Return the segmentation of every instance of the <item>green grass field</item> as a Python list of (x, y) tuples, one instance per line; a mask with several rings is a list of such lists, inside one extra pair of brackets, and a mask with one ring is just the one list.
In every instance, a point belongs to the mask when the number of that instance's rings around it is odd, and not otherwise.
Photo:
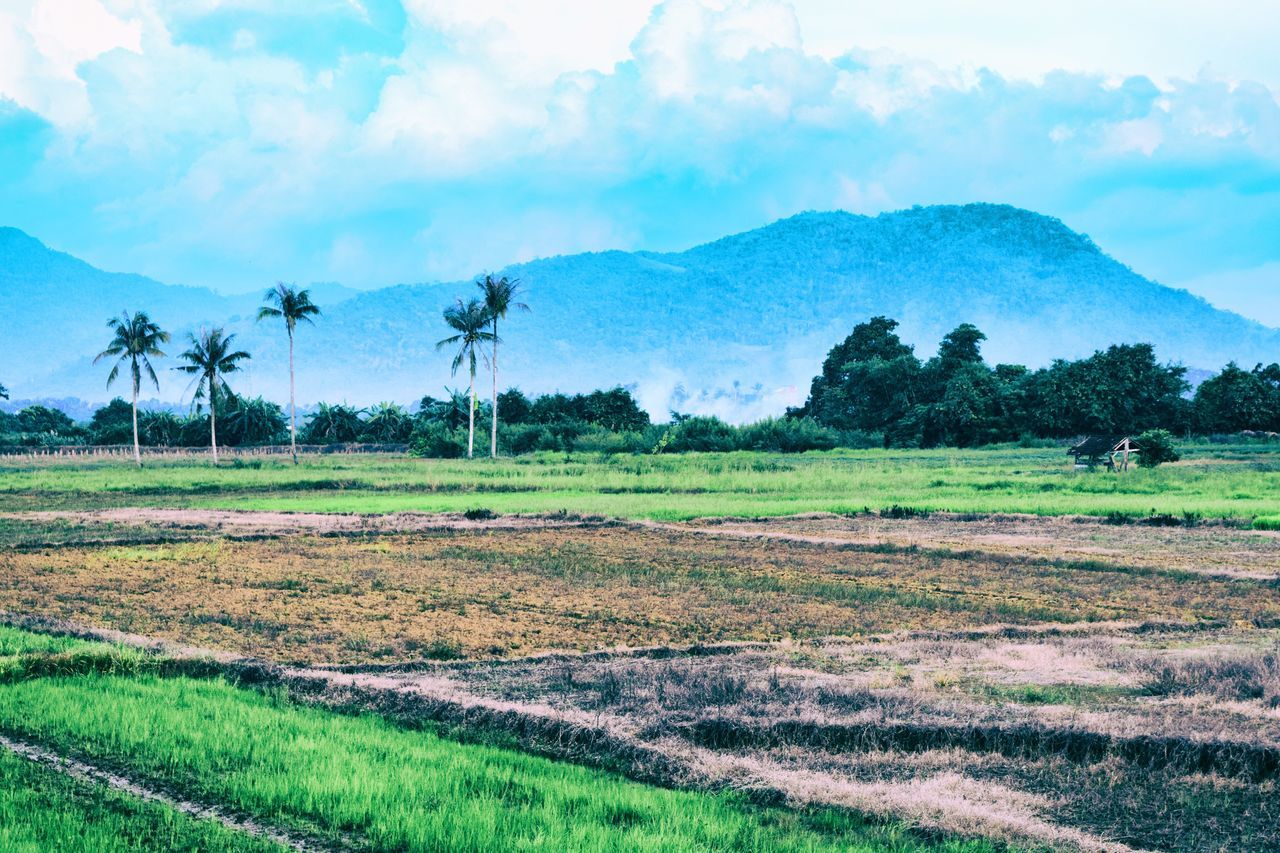
[(197, 820), (163, 804), (151, 803), (98, 784), (76, 780), (5, 751), (0, 751), (0, 849), (12, 853), (46, 853), (50, 851), (93, 851), (97, 853), (127, 853), (163, 850), (195, 850), (211, 853), (226, 851), (279, 851), (284, 848), (230, 830), (211, 820)]
[(566, 512), (620, 517), (677, 520), (706, 516), (773, 516), (815, 511), (854, 512), (897, 505), (930, 511), (1102, 515), (1193, 514), (1249, 520), (1280, 513), (1280, 447), (1259, 444), (1250, 446), (1192, 445), (1183, 448), (1184, 461), (1154, 470), (1133, 469), (1122, 474), (1073, 470), (1062, 449), (894, 450), (838, 451), (787, 456), (746, 452), (653, 457), (546, 454), (499, 460), (423, 460), (390, 456), (310, 457), (297, 467), (277, 458), (227, 463), (216, 469), (202, 460), (156, 460), (140, 471), (121, 461), (55, 461), (0, 467), (0, 509), (19, 510), (151, 505), (297, 511), (380, 513), (400, 511), (439, 512), (484, 508), (500, 513)]
[[(612, 774), (488, 746), (455, 743), (426, 732), (403, 730), (377, 717), (351, 717), (295, 706), (278, 696), (236, 688), (219, 679), (93, 674), (29, 678), (0, 687), (0, 729), (9, 736), (112, 769), (188, 799), (220, 805), (268, 824), (305, 832), (357, 850), (539, 850), (978, 851), (990, 849), (981, 842), (930, 842), (896, 826), (870, 823), (854, 814), (829, 810), (810, 812), (754, 807), (731, 795), (666, 790), (629, 781)], [(9, 783), (0, 795), (0, 842), (12, 837), (12, 849), (270, 849), (248, 839), (122, 795), (88, 796), (85, 786), (0, 753), (0, 778)], [(8, 629), (2, 639), (15, 655), (49, 656), (95, 646), (48, 639)], [(99, 831), (112, 840), (98, 847)], [(35, 805), (42, 811), (19, 814)]]

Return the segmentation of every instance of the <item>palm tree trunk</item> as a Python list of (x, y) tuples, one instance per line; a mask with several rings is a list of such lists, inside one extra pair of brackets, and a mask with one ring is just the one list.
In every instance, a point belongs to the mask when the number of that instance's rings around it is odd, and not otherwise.
[(468, 459), (473, 458), (474, 437), (476, 400), (475, 385), (475, 373), (473, 369), (470, 375), (470, 395), (469, 418)]
[(492, 375), (492, 415), (491, 438), (491, 458), (497, 458), (498, 404), (497, 398), (498, 394), (498, 323), (496, 315), (493, 320), (493, 330), (494, 338), (493, 342)]
[(139, 390), (136, 381), (133, 386), (132, 407), (132, 425), (135, 463), (140, 467), (142, 465), (140, 453), (140, 448), (138, 422), (138, 396)]
[(211, 447), (213, 463), (217, 465), (218, 459), (217, 454), (216, 431), (216, 389), (212, 381), (210, 383), (210, 414), (211, 418), (210, 422), (211, 430)]
[(293, 463), (297, 466), (298, 460), (296, 438), (296, 413), (295, 390), (294, 345), (292, 331), (289, 331), (289, 337), (290, 401), (290, 427), (291, 449)]

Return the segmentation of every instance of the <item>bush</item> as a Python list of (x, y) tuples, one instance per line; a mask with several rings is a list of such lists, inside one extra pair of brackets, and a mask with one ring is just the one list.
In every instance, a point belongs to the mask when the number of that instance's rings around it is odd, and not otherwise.
[(1138, 455), (1138, 465), (1142, 467), (1153, 468), (1167, 462), (1176, 462), (1181, 458), (1174, 447), (1172, 434), (1168, 431), (1163, 429), (1154, 429), (1144, 432), (1135, 439), (1141, 451)]
[(452, 429), (440, 422), (421, 422), (415, 429), (411, 439), (409, 453), (414, 456), (432, 458), (458, 458), (465, 455), (467, 443), (467, 435), (464, 429)]
[(600, 426), (592, 426), (573, 439), (572, 449), (576, 451), (612, 454), (637, 452), (641, 448), (642, 438), (640, 432), (615, 432)]
[(839, 445), (841, 437), (837, 431), (821, 425), (809, 418), (774, 418), (770, 417), (741, 428), (739, 441), (741, 449), (788, 453), (815, 450), (829, 450)]
[(667, 450), (674, 452), (726, 452), (738, 449), (738, 431), (732, 426), (715, 417), (707, 416), (688, 417), (675, 426)]

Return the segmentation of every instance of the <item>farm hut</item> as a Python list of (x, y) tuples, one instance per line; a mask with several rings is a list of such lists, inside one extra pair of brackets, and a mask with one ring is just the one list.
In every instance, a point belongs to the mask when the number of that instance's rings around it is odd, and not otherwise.
[(1069, 449), (1068, 454), (1074, 457), (1076, 467), (1095, 467), (1101, 464), (1111, 470), (1127, 470), (1130, 455), (1141, 453), (1141, 448), (1128, 436), (1103, 436), (1096, 435), (1087, 437)]

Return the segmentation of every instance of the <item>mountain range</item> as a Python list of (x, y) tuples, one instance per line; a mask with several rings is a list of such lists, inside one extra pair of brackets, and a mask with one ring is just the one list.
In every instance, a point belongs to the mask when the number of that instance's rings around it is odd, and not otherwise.
[[(857, 323), (876, 313), (900, 319), (903, 338), (928, 355), (945, 332), (965, 321), (987, 333), (987, 360), (1042, 365), (1056, 357), (1078, 357), (1114, 343), (1150, 341), (1163, 359), (1213, 371), (1232, 359), (1247, 365), (1280, 359), (1280, 332), (1140, 276), (1056, 219), (1005, 205), (918, 207), (871, 217), (841, 212), (805, 213), (678, 253), (606, 251), (540, 259), (499, 271), (521, 279), (531, 313), (512, 315), (503, 326), (503, 383), (532, 392), (585, 390), (621, 384), (634, 387), (644, 406), (660, 417), (670, 408), (743, 419), (800, 403), (825, 353)], [(67, 397), (102, 400), (127, 389), (105, 389), (106, 367), (91, 362), (107, 341), (106, 319), (124, 309), (143, 309), (176, 336), (168, 352), (181, 352), (184, 332), (209, 324), (225, 325), (253, 355), (252, 367), (232, 384), (237, 391), (284, 400), (288, 392), (283, 329), (253, 321), (261, 293), (230, 296), (135, 275), (103, 272), (14, 228), (0, 228), (0, 378), (14, 398)], [(457, 297), (476, 293), (471, 282), (404, 284), (362, 292), (331, 283), (316, 285), (314, 296), (325, 312), (315, 327), (299, 331), (299, 401), (408, 402), (467, 382), (449, 374), (450, 355), (436, 351), (435, 342), (448, 334), (440, 312)], [(159, 400), (187, 400), (180, 376), (162, 370)]]

